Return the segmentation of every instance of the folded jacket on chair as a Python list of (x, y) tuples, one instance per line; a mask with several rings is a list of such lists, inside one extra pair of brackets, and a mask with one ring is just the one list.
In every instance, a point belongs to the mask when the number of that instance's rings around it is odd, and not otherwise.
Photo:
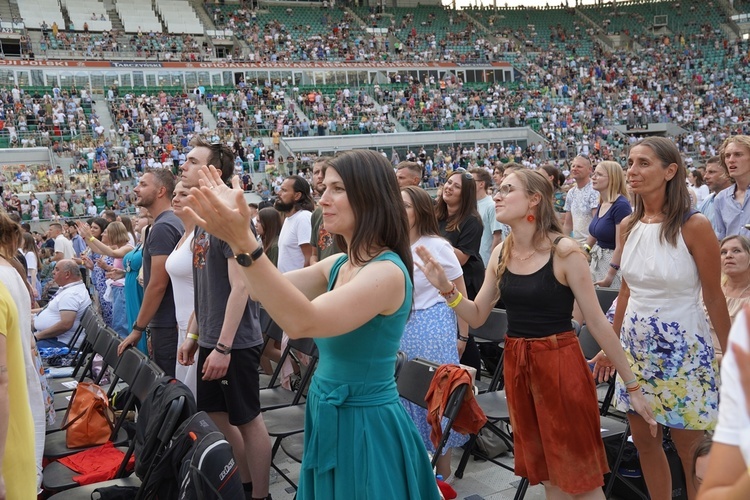
[[(59, 462), (80, 475), (72, 477), (79, 485), (85, 485), (114, 479), (118, 468), (124, 457), (124, 453), (116, 448), (115, 449), (113, 442), (109, 441), (103, 445), (93, 448), (59, 459)], [(132, 471), (134, 467), (135, 458), (131, 455), (126, 468), (127, 471)]]

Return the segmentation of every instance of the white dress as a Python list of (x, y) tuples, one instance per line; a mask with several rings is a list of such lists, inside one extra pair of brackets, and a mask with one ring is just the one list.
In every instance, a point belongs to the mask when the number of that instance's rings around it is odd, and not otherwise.
[[(659, 239), (661, 223), (645, 224), (639, 221), (631, 232), (624, 246), (621, 264), (622, 274), (630, 289), (630, 297), (622, 325), (621, 340), (632, 369), (643, 388), (657, 422), (677, 429), (710, 430), (716, 425), (718, 404), (717, 365), (709, 325), (701, 304), (701, 285), (696, 265), (680, 233), (675, 247)], [(617, 408), (625, 412), (631, 407), (622, 382), (618, 377), (617, 390)]]
[[(186, 240), (169, 255), (164, 266), (171, 279), (175, 306), (175, 313), (178, 325), (178, 348), (185, 341), (189, 319), (194, 310), (193, 261), (192, 249), (193, 233), (187, 236)], [(176, 363), (175, 378), (186, 384), (196, 396), (197, 351), (193, 365), (186, 366)]]

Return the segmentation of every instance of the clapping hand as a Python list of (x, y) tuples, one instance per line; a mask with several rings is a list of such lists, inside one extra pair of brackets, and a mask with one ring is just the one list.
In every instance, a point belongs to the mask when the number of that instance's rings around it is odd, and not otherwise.
[(86, 241), (88, 241), (91, 236), (91, 232), (90, 227), (86, 223), (81, 221), (77, 221), (76, 224), (80, 236)]

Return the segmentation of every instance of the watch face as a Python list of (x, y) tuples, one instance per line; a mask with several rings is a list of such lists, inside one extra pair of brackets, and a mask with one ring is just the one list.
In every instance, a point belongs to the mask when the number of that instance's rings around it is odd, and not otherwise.
[(251, 256), (246, 253), (245, 253), (235, 256), (235, 258), (238, 264), (244, 267), (248, 267), (252, 264), (253, 260)]

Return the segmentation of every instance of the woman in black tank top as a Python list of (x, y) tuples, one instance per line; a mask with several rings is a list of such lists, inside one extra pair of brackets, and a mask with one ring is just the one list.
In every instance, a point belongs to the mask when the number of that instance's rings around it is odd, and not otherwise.
[[(647, 420), (655, 434), (656, 425), (616, 335), (599, 307), (586, 259), (575, 241), (564, 237), (554, 210), (552, 185), (541, 173), (530, 170), (518, 170), (507, 176), (495, 197), (496, 219), (510, 226), (512, 231), (504, 243), (493, 251), (482, 287), (473, 302), (455, 291), (446, 300), (461, 318), (474, 327), (482, 326), (500, 296), (507, 308), (508, 322), (504, 367), (508, 404), (514, 433), (515, 473), (528, 478), (531, 484), (543, 483), (548, 497), (559, 496), (561, 492), (571, 495), (592, 494), (589, 498), (603, 498), (603, 476), (608, 469), (600, 432), (597, 396), (593, 378), (571, 326), (573, 303), (577, 299), (592, 334), (609, 357), (628, 388), (633, 409)], [(447, 292), (454, 288), (426, 249), (421, 248), (416, 250), (424, 264), (422, 271), (439, 291)]]

